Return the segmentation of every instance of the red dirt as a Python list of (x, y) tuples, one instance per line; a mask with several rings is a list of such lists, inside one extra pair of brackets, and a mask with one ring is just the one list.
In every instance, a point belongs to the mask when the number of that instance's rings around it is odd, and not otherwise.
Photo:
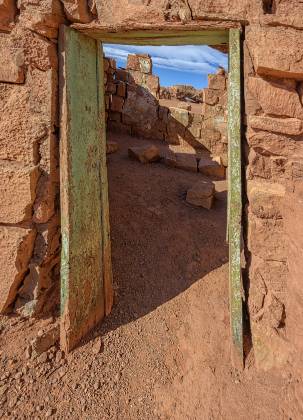
[[(25, 348), (29, 341), (48, 320), (36, 323), (15, 318), (0, 319), (1, 342), (0, 417), (4, 419), (43, 419), (49, 417), (59, 419), (117, 419), (121, 420), (162, 419), (297, 419), (301, 416), (293, 416), (292, 389), (295, 378), (284, 370), (283, 378), (280, 371), (256, 372), (253, 363), (253, 355), (249, 353), (245, 370), (240, 373), (233, 370), (230, 363), (228, 296), (228, 251), (225, 241), (226, 219), (226, 194), (224, 182), (215, 182), (219, 191), (215, 207), (209, 211), (188, 205), (185, 201), (185, 192), (201, 175), (165, 167), (161, 162), (145, 165), (127, 158), (127, 146), (142, 144), (142, 140), (116, 135), (111, 138), (120, 143), (120, 151), (108, 157), (114, 278), (116, 294), (116, 303), (112, 315), (76, 350), (65, 359), (55, 347), (36, 359), (25, 360)], [(103, 352), (95, 354), (100, 334), (103, 341)]]

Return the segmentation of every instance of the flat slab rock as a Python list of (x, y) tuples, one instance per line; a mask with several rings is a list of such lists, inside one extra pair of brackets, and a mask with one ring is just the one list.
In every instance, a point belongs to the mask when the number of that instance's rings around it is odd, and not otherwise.
[(160, 160), (160, 154), (159, 149), (155, 146), (139, 146), (137, 147), (130, 147), (128, 150), (128, 154), (130, 158), (134, 158), (142, 163), (146, 163), (155, 162)]
[(210, 181), (200, 180), (190, 188), (187, 192), (186, 201), (190, 204), (208, 209), (212, 208), (214, 202), (215, 192), (215, 184)]

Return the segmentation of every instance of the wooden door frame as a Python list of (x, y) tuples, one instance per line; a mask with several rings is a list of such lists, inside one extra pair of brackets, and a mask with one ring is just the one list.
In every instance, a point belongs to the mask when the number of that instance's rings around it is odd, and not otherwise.
[[(184, 45), (206, 45), (210, 46), (229, 45), (229, 74), (228, 107), (229, 164), (228, 175), (228, 227), (229, 249), (229, 286), (230, 320), (232, 347), (232, 359), (235, 366), (243, 366), (243, 346), (242, 285), (240, 256), (241, 252), (242, 207), (241, 158), (241, 36), (241, 31), (238, 27), (229, 29), (200, 30), (182, 30), (154, 31), (142, 30), (105, 33), (92, 30), (89, 31), (89, 37), (93, 38), (100, 43), (100, 50), (103, 43), (133, 45), (152, 45), (156, 46), (165, 45), (171, 46)], [(103, 87), (104, 74), (103, 65), (99, 63), (99, 85), (95, 88), (99, 90), (100, 104), (100, 111), (102, 130), (102, 160), (101, 165), (104, 170), (103, 182), (107, 183), (105, 150), (106, 142), (104, 94)], [(111, 278), (105, 280), (105, 296), (107, 286), (111, 288)], [(107, 247), (110, 248), (109, 231), (103, 233), (107, 239)], [(106, 315), (110, 313), (112, 299), (106, 310)], [(106, 255), (110, 260), (110, 250)], [(64, 259), (60, 265), (64, 268)], [(105, 217), (109, 220), (108, 211)]]

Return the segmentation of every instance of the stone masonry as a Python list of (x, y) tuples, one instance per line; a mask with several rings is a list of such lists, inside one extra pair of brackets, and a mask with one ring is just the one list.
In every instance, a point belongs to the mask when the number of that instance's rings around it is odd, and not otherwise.
[(200, 91), (191, 88), (191, 93), (195, 96), (201, 95), (201, 101), (200, 105), (178, 100), (172, 101), (159, 98), (161, 89), (158, 77), (152, 74), (152, 60), (149, 56), (139, 55), (128, 55), (127, 69), (117, 69), (115, 60), (111, 58), (104, 58), (104, 64), (106, 75), (105, 80), (107, 123), (109, 130), (138, 136), (145, 138), (162, 140), (172, 145), (192, 148), (198, 155), (200, 151), (208, 151), (215, 157), (219, 158), (227, 167), (227, 77), (223, 69), (219, 69), (218, 74), (209, 75), (209, 87)]
[[(58, 115), (59, 111), (58, 88), (58, 28), (60, 24), (71, 25), (87, 33), (138, 30), (190, 30), (242, 28), (244, 45), (243, 58), (244, 99), (243, 120), (243, 173), (244, 193), (243, 231), (246, 262), (244, 286), (251, 328), (254, 351), (258, 367), (264, 369), (286, 363), (298, 364), (302, 354), (303, 342), (299, 328), (302, 323), (303, 311), (301, 279), (303, 268), (301, 261), (302, 248), (303, 122), (303, 2), (296, 0), (222, 0), (218, 1), (180, 0), (98, 0), (94, 1), (80, 0), (0, 0), (0, 101), (1, 105), (0, 126), (0, 176), (1, 180), (0, 235), (0, 264), (1, 312), (18, 311), (26, 316), (40, 315), (58, 306), (60, 240), (59, 203)], [(113, 99), (114, 108), (119, 112), (126, 99), (120, 87)], [(144, 77), (152, 82), (151, 90), (155, 89), (148, 71)]]

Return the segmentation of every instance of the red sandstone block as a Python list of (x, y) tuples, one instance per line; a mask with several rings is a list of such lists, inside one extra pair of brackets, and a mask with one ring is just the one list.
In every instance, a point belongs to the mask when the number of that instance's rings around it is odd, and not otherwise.
[(129, 70), (133, 70), (138, 71), (142, 73), (148, 74), (152, 74), (152, 60), (150, 56), (146, 54), (140, 54), (136, 55), (130, 54), (128, 56), (127, 65), (127, 69)]
[(299, 96), (295, 88), (292, 88), (288, 86), (259, 78), (253, 77), (248, 78), (248, 88), (250, 92), (257, 100), (265, 113), (278, 116), (285, 116), (303, 119), (303, 108), (300, 101)]
[(28, 168), (29, 167), (21, 168), (13, 164), (9, 164), (5, 163), (0, 168), (0, 197), (2, 197), (0, 201), (0, 223), (17, 223), (31, 219), (32, 215), (32, 208), (36, 195), (36, 187), (39, 174), (38, 167)]
[(218, 74), (212, 74), (208, 75), (208, 83), (209, 89), (219, 90), (224, 91), (226, 88), (226, 78), (224, 75)]

